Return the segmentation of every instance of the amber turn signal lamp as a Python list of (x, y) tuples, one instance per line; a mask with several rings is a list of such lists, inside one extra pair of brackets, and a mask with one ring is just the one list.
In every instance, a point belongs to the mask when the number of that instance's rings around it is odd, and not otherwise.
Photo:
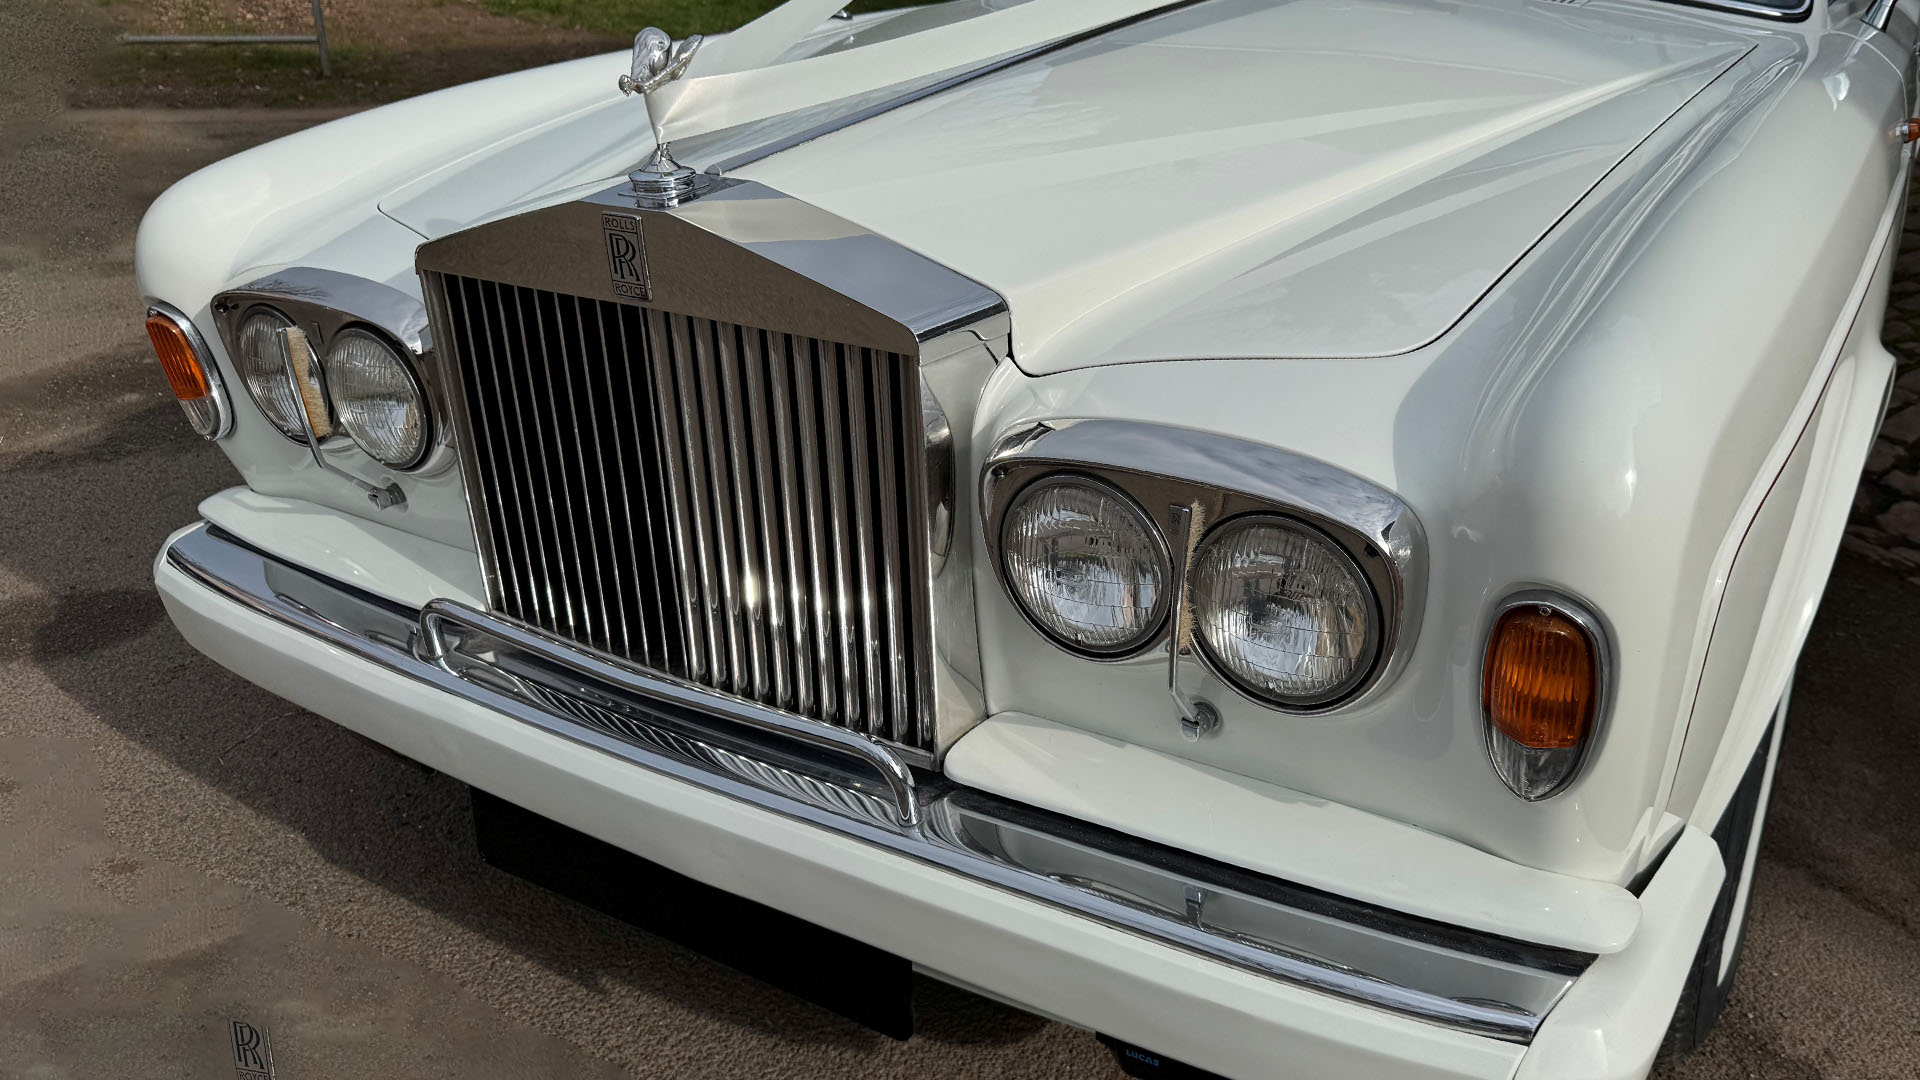
[(1606, 706), (1607, 646), (1599, 618), (1567, 598), (1543, 592), (1515, 596), (1497, 613), (1487, 643), (1482, 672), (1482, 699), (1490, 759), (1497, 776), (1519, 797), (1531, 801), (1551, 796), (1571, 783)]
[(165, 374), (170, 388), (195, 431), (205, 438), (215, 439), (225, 434), (229, 419), (217, 372), (210, 369), (188, 321), (175, 311), (157, 305), (150, 309), (145, 324), (150, 342)]
[(1546, 605), (1526, 605), (1505, 612), (1495, 625), (1486, 655), (1483, 677), (1483, 701), (1494, 729), (1522, 746), (1538, 750), (1563, 750), (1578, 747), (1591, 727), (1597, 696), (1596, 666), (1593, 645), (1584, 628), (1568, 616)]
[(146, 328), (153, 348), (167, 377), (171, 389), (177, 399), (184, 402), (206, 397), (212, 393), (211, 383), (184, 330), (166, 315), (156, 314), (146, 319)]

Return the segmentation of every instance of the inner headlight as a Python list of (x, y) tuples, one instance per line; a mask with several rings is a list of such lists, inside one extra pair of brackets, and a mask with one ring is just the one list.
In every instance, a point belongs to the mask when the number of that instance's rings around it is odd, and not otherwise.
[[(276, 335), (280, 330), (293, 326), (292, 320), (270, 308), (261, 307), (248, 312), (237, 333), (238, 347), (234, 360), (249, 394), (262, 413), (283, 434), (302, 443), (307, 441), (299, 413), (300, 406), (293, 392)], [(309, 382), (321, 402), (326, 400), (321, 371), (314, 369), (309, 371)]]
[(1206, 538), (1197, 554), (1192, 577), (1193, 628), (1208, 656), (1223, 674), (1254, 696), (1283, 707), (1304, 708), (1328, 704), (1346, 695), (1365, 679), (1378, 653), (1380, 632), (1374, 593), (1351, 558), (1317, 531), (1281, 517), (1256, 516), (1231, 521)]
[(1169, 602), (1167, 584), (1171, 575), (1167, 551), (1150, 521), (1130, 499), (1103, 484), (1077, 477), (1054, 477), (1037, 481), (1019, 494), (1008, 509), (1002, 527), (1002, 562), (1009, 590), (1022, 610), (1042, 631), (1070, 649), (1102, 656), (1121, 655), (1143, 646), (1158, 630)]
[(394, 349), (378, 336), (361, 329), (347, 329), (336, 335), (325, 357), (325, 371), (340, 425), (364, 452), (392, 468), (405, 469), (419, 463), (428, 445), (428, 421), (425, 395), (410, 366)]

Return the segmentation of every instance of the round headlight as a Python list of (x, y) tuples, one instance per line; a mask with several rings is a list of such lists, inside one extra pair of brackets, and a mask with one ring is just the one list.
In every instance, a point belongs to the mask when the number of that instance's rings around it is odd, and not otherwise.
[(1284, 707), (1302, 708), (1331, 703), (1353, 690), (1369, 673), (1380, 643), (1374, 593), (1350, 557), (1316, 531), (1283, 518), (1261, 516), (1230, 521), (1205, 539), (1196, 557), (1192, 585), (1194, 630), (1209, 658), (1221, 672), (1254, 696)]
[[(300, 407), (288, 378), (277, 335), (279, 331), (294, 325), (291, 320), (273, 309), (261, 307), (248, 312), (237, 333), (238, 349), (234, 359), (248, 393), (262, 413), (284, 435), (304, 443), (307, 439), (299, 411)], [(326, 398), (319, 369), (309, 369), (309, 381), (323, 402)]]
[(384, 340), (362, 329), (349, 329), (336, 334), (325, 359), (326, 375), (341, 427), (363, 451), (389, 467), (405, 469), (419, 462), (427, 447), (428, 425), (425, 395), (409, 364)]
[(1169, 560), (1163, 541), (1143, 513), (1126, 496), (1095, 481), (1058, 476), (1038, 481), (1022, 491), (1008, 508), (1002, 529), (1003, 569), (1011, 594), (1027, 616), (1043, 631), (1070, 649), (1106, 656), (1126, 653), (1146, 643), (1158, 631), (1168, 605)]

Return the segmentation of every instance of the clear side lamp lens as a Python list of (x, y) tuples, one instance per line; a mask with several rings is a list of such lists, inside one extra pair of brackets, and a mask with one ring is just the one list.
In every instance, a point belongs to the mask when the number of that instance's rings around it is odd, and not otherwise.
[(1380, 630), (1374, 593), (1350, 557), (1318, 532), (1285, 518), (1262, 516), (1229, 521), (1204, 540), (1195, 561), (1192, 588), (1194, 631), (1208, 656), (1223, 674), (1255, 697), (1283, 707), (1304, 708), (1330, 704), (1351, 692), (1370, 672), (1379, 649)]
[(341, 427), (363, 451), (389, 467), (403, 469), (417, 464), (426, 451), (429, 423), (424, 391), (406, 361), (384, 341), (365, 330), (349, 329), (336, 335), (325, 360), (326, 377)]
[(1045, 478), (1025, 488), (1009, 507), (1002, 528), (1002, 557), (1005, 580), (1016, 603), (1043, 632), (1068, 648), (1101, 656), (1117, 656), (1141, 647), (1156, 633), (1165, 617), (1171, 571), (1167, 553), (1151, 523), (1130, 499), (1098, 483), (1074, 477)]
[(179, 403), (192, 429), (204, 438), (213, 439), (217, 437), (221, 421), (220, 409), (217, 399), (210, 394), (204, 397), (189, 400), (181, 399)]
[(1599, 707), (1601, 668), (1595, 631), (1569, 613), (1547, 603), (1525, 603), (1508, 608), (1498, 616), (1489, 639), (1483, 670), (1483, 707), (1488, 727), (1488, 750), (1495, 773), (1518, 796), (1531, 802), (1557, 793), (1570, 782), (1586, 750)]

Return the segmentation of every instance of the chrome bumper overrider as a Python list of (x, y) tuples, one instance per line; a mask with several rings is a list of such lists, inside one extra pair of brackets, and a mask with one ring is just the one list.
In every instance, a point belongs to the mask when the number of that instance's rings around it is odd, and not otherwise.
[(1390, 912), (1245, 871), (962, 787), (909, 765), (887, 746), (861, 735), (638, 670), (521, 624), (444, 599), (416, 612), (261, 553), (210, 525), (182, 534), (166, 551), (165, 563), (233, 602), (349, 654), (556, 735), (702, 788), (1210, 960), (1456, 1029), (1525, 1044), (1593, 957), (1503, 939)]

